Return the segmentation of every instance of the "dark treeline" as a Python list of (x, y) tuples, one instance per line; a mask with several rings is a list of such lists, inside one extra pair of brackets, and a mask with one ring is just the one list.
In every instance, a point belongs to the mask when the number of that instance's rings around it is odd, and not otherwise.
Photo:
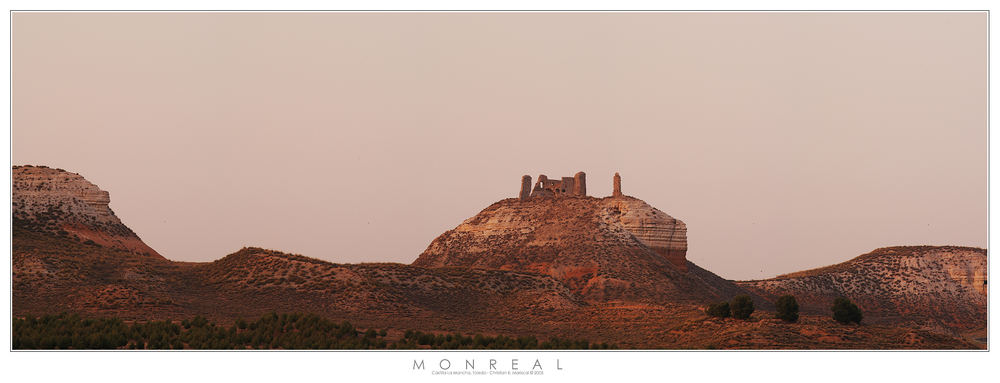
[(361, 331), (348, 322), (337, 322), (312, 314), (282, 314), (270, 313), (253, 322), (238, 320), (231, 326), (219, 326), (199, 316), (179, 323), (168, 321), (137, 322), (129, 324), (118, 318), (82, 318), (75, 314), (48, 315), (40, 317), (13, 318), (12, 327), (12, 349), (204, 349), (221, 350), (244, 349), (346, 349), (355, 350), (378, 349), (602, 349), (617, 348), (612, 345), (591, 343), (585, 340), (572, 340), (553, 338), (541, 342), (533, 336), (521, 337), (450, 334), (432, 334), (408, 330), (401, 339), (387, 339), (387, 330), (368, 329)]
[(467, 336), (460, 334), (432, 334), (409, 330), (404, 335), (403, 339), (399, 340), (395, 345), (397, 349), (410, 349), (427, 348), (421, 346), (428, 346), (433, 349), (616, 349), (615, 345), (591, 343), (585, 340), (572, 340), (553, 337), (546, 341), (540, 342), (533, 336), (510, 337), (502, 335), (494, 337), (478, 334), (471, 336)]

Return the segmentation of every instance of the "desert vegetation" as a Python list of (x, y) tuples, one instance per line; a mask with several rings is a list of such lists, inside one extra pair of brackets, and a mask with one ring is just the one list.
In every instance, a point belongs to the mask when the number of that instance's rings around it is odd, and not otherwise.
[(709, 305), (706, 309), (706, 314), (712, 317), (724, 318), (728, 318), (731, 313), (730, 306), (728, 302), (719, 302)]
[(752, 298), (746, 295), (735, 296), (730, 302), (719, 302), (709, 305), (705, 310), (706, 314), (712, 317), (723, 318), (731, 317), (745, 320), (750, 318), (755, 309)]
[(799, 306), (794, 296), (790, 295), (784, 295), (779, 297), (775, 304), (777, 312), (776, 313), (776, 317), (787, 322), (797, 322), (799, 315)]
[(842, 324), (847, 324), (853, 322), (859, 325), (863, 317), (861, 312), (857, 305), (856, 305), (848, 299), (843, 297), (835, 298), (832, 308), (833, 314), (833, 319)]
[(36, 317), (13, 318), (12, 348), (16, 350), (37, 349), (91, 350), (96, 349), (204, 349), (223, 350), (260, 349), (345, 349), (358, 350), (381, 349), (615, 349), (616, 345), (604, 343), (599, 344), (579, 339), (552, 338), (542, 341), (533, 336), (514, 337), (502, 335), (497, 336), (452, 334), (435, 334), (409, 330), (399, 339), (389, 339), (387, 329), (359, 329), (347, 321), (338, 322), (312, 314), (288, 313), (284, 314), (270, 313), (252, 322), (241, 319), (229, 326), (220, 326), (200, 316), (178, 323), (171, 321), (148, 321), (128, 323), (119, 318), (81, 318), (78, 314), (64, 314)]
[(564, 339), (556, 337), (540, 342), (535, 336), (527, 336), (511, 337), (502, 335), (493, 337), (477, 334), (470, 336), (459, 334), (433, 334), (416, 331), (407, 331), (402, 339), (388, 348), (407, 349), (425, 348), (440, 349), (616, 349), (617, 346), (605, 343), (591, 343), (585, 340)]
[(733, 298), (730, 303), (730, 308), (732, 312), (732, 316), (737, 319), (749, 319), (754, 311), (755, 309), (753, 301), (748, 295), (741, 295)]

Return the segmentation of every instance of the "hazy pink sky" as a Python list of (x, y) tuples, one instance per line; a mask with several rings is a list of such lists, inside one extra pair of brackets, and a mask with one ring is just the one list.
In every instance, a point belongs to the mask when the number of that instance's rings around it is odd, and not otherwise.
[(688, 259), (728, 279), (760, 278), (840, 262), (885, 245), (987, 245), (987, 14), (979, 13), (647, 13), (643, 14), (361, 13), (153, 13), (14, 13), (13, 18), (13, 163), (55, 166), (79, 173), (112, 194), (111, 208), (153, 248), (173, 260), (211, 261), (251, 244), (338, 262), (411, 262), (437, 236), (499, 199), (516, 197), (523, 174), (557, 177), (586, 171), (590, 196), (610, 195), (612, 173), (621, 172), (624, 191), (688, 223)]

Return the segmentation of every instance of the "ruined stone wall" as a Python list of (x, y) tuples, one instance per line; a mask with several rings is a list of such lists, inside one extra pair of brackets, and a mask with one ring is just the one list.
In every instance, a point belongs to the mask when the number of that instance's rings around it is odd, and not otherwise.
[(572, 195), (575, 191), (575, 185), (573, 177), (562, 177), (561, 185), (560, 183), (559, 187), (560, 193)]
[[(534, 187), (530, 193), (530, 197), (570, 196), (568, 195), (586, 196), (585, 172), (578, 172), (574, 177), (563, 177), (559, 180), (551, 180), (545, 175), (540, 175)], [(529, 181), (530, 183), (530, 177), (526, 176)], [(525, 178), (521, 178), (523, 183)]]

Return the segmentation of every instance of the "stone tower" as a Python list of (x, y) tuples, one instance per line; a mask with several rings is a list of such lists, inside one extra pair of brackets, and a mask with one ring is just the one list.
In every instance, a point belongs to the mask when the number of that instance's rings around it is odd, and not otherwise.
[(586, 189), (586, 177), (585, 173), (581, 171), (575, 174), (574, 179), (574, 194), (580, 196), (587, 196)]
[(616, 172), (613, 179), (613, 197), (622, 197), (623, 195), (621, 191), (621, 179), (620, 174)]
[(531, 193), (532, 183), (532, 177), (529, 175), (524, 175), (522, 178), (521, 190), (520, 191), (519, 198), (521, 201), (525, 201), (529, 199)]

